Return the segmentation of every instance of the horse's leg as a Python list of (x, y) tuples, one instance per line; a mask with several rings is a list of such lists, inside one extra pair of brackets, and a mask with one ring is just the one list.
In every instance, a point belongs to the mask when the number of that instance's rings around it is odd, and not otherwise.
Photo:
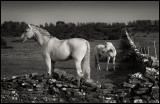
[(51, 61), (51, 65), (53, 72), (55, 68), (55, 61)]
[(98, 71), (99, 66), (97, 65), (99, 64), (98, 61), (97, 55), (95, 55), (95, 67)]
[(109, 61), (110, 61), (110, 57), (107, 57), (107, 64), (106, 71), (108, 71)]
[(96, 55), (97, 67), (96, 66), (97, 70), (98, 70), (102, 71), (101, 70), (99, 63), (99, 55)]
[(115, 68), (115, 60), (116, 56), (114, 57), (113, 58), (113, 67), (114, 71), (116, 71)]
[(98, 66), (97, 63), (98, 65), (96, 56), (95, 54), (95, 60), (94, 61), (96, 62), (94, 63), (95, 65), (96, 70)]
[(46, 57), (45, 60), (47, 66), (48, 72), (48, 73), (51, 77), (51, 58)]
[[(90, 78), (90, 66), (89, 65), (88, 62), (86, 62), (86, 60), (83, 59), (81, 63), (81, 68), (82, 68), (82, 71), (85, 71), (83, 73), (85, 73), (86, 76), (85, 77), (86, 77), (86, 79), (92, 79)], [(96, 61), (95, 62), (96, 63)], [(88, 61), (88, 60), (87, 61)], [(88, 64), (88, 65), (87, 64)], [(96, 66), (96, 65), (95, 65)], [(83, 77), (84, 77), (84, 76)]]
[(83, 76), (81, 66), (81, 61), (77, 60), (75, 60), (75, 63), (78, 76), (78, 86), (80, 86), (80, 80)]

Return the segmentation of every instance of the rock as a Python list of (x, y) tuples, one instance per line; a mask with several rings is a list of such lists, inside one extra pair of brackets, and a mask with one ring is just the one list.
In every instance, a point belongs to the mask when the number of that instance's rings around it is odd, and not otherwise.
[(159, 103), (159, 100), (149, 100), (148, 103)]
[(143, 75), (139, 72), (138, 72), (134, 74), (130, 77), (133, 78), (137, 78), (142, 79)]
[(102, 89), (115, 89), (115, 85), (114, 85), (111, 83), (104, 83), (106, 84), (102, 84)]
[(37, 80), (31, 80), (30, 82), (31, 84), (35, 84), (35, 85), (39, 83), (39, 81)]
[(27, 89), (27, 91), (32, 92), (33, 90), (34, 89), (29, 89), (31, 88)]
[(138, 84), (140, 85), (138, 86), (143, 87), (147, 87), (148, 88), (153, 86), (153, 83), (149, 82), (143, 82)]
[(62, 70), (58, 69), (54, 69), (54, 71), (52, 73), (53, 78), (59, 79), (57, 78), (61, 79), (62, 74), (63, 75), (66, 75), (66, 72)]
[(89, 87), (92, 87), (94, 89), (95, 88), (96, 89), (100, 89), (101, 88), (101, 84), (98, 82), (96, 82), (92, 80), (87, 80), (82, 84)]
[(159, 71), (153, 68), (146, 67), (146, 74), (151, 75), (156, 75), (154, 74), (159, 75)]
[(109, 94), (113, 92), (113, 89), (102, 89), (102, 94), (104, 95)]
[(151, 98), (151, 96), (146, 94), (144, 95), (142, 95), (142, 99), (147, 100), (145, 101), (149, 101)]
[(44, 74), (42, 75), (43, 79), (52, 79), (52, 77), (47, 74)]
[(138, 95), (145, 94), (147, 93), (147, 90), (134, 90), (134, 93)]
[(130, 79), (128, 79), (128, 83), (133, 84), (137, 84), (141, 83), (141, 80), (134, 78)]
[(33, 77), (39, 74), (37, 73), (32, 73), (31, 72), (30, 77)]
[(123, 103), (132, 103), (132, 102), (131, 98), (124, 98), (122, 102)]
[(104, 103), (117, 103), (117, 101), (112, 97), (105, 97), (104, 99)]
[(50, 84), (56, 83), (56, 79), (48, 79), (46, 83), (52, 85)]
[(153, 99), (158, 100), (159, 100), (159, 92), (157, 93), (152, 93), (152, 95)]
[(146, 103), (148, 102), (142, 99), (136, 99), (135, 98), (134, 103)]
[(42, 75), (36, 75), (32, 78), (39, 81), (40, 81), (44, 80), (43, 79)]
[(159, 93), (159, 86), (153, 86), (151, 92), (154, 93)]
[(124, 82), (123, 85), (125, 87), (134, 88), (138, 85), (136, 84), (131, 84)]

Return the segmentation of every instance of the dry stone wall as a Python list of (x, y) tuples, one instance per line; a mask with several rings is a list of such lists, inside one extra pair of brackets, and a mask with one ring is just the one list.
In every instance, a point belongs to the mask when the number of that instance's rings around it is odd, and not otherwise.
[(136, 47), (134, 43), (130, 38), (127, 32), (126, 33), (126, 37), (127, 37), (125, 41), (126, 41), (126, 44), (129, 44), (131, 48), (130, 49), (134, 52), (136, 60), (142, 67), (144, 71), (144, 73), (143, 74), (139, 72), (136, 73), (132, 75), (129, 75), (128, 79), (128, 83), (126, 82), (124, 82), (123, 86), (124, 86), (132, 88), (132, 94), (136, 97), (138, 97), (133, 100), (134, 104), (136, 102), (145, 102), (152, 103), (154, 102), (159, 103), (159, 60), (156, 58), (152, 56), (149, 56), (145, 54), (140, 53), (140, 52)]

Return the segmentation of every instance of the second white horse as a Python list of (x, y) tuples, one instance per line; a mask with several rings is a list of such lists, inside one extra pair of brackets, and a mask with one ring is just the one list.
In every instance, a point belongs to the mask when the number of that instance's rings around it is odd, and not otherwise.
[(115, 48), (111, 42), (106, 42), (106, 44), (104, 45), (100, 44), (98, 45), (94, 48), (95, 58), (95, 66), (97, 70), (101, 70), (99, 63), (100, 62), (108, 61), (107, 62), (106, 72), (107, 70), (108, 72), (108, 67), (110, 59), (112, 58), (113, 60), (113, 68), (115, 72), (115, 63), (116, 55), (117, 53)]

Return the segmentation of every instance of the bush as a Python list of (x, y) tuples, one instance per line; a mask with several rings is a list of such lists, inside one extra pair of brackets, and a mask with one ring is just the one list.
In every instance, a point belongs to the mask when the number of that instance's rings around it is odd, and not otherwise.
[(3, 47), (7, 47), (7, 43), (2, 37), (1, 39), (1, 49)]

